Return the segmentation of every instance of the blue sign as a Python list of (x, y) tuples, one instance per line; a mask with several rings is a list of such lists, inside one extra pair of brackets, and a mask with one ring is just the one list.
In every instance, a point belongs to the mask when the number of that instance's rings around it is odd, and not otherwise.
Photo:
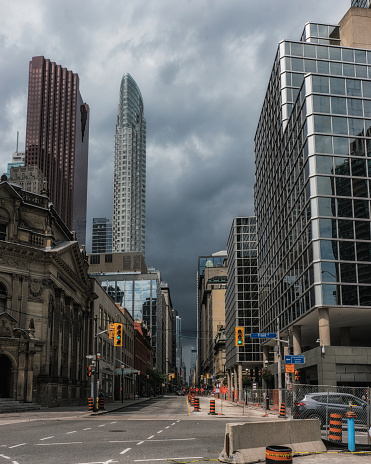
[(250, 336), (252, 339), (255, 338), (261, 339), (262, 338), (275, 338), (277, 337), (276, 333), (251, 333)]
[(288, 364), (304, 364), (304, 355), (286, 355), (285, 358), (285, 363)]

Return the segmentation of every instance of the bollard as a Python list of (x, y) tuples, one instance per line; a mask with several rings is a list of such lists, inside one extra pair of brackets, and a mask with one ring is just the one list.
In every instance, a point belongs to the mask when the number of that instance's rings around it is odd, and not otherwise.
[(350, 405), (350, 409), (345, 415), (347, 419), (348, 439), (348, 449), (351, 453), (355, 451), (355, 421), (356, 413), (351, 410), (351, 406)]
[(88, 398), (88, 408), (89, 412), (91, 410), (93, 410), (93, 398)]
[(195, 397), (194, 400), (194, 412), (198, 412), (200, 411), (199, 404), (199, 398)]
[(292, 462), (292, 449), (288, 447), (284, 446), (267, 446), (266, 449), (266, 464), (275, 464), (278, 462), (283, 462), (289, 464), (293, 463)]
[(191, 406), (194, 406), (194, 403), (195, 397), (193, 393), (191, 396), (191, 400), (190, 403), (191, 401)]
[(285, 403), (281, 403), (280, 412), (279, 416), (277, 417), (284, 417), (286, 416), (285, 411)]
[(213, 415), (217, 414), (215, 412), (215, 400), (210, 400), (210, 410), (209, 415)]
[(331, 440), (340, 443), (342, 442), (342, 416), (341, 414), (337, 414), (331, 413), (330, 416), (329, 438), (329, 440)]

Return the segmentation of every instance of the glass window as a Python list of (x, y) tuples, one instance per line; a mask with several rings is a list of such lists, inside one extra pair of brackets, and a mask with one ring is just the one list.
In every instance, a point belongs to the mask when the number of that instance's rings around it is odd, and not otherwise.
[(366, 51), (362, 50), (356, 50), (354, 51), (355, 55), (355, 61), (358, 63), (366, 63)]
[(352, 49), (344, 48), (342, 49), (343, 61), (347, 61), (354, 62), (354, 58), (353, 51)]
[[(330, 156), (322, 156), (318, 155), (317, 157), (316, 155), (316, 169), (317, 173), (326, 174), (333, 174), (333, 165), (332, 160), (334, 159)], [(371, 162), (370, 165), (371, 167)]]
[(329, 93), (329, 80), (327, 77), (319, 76), (313, 76), (313, 80), (312, 82), (313, 88), (313, 92), (325, 93)]
[(315, 142), (316, 152), (319, 153), (327, 153), (332, 154), (332, 137), (330, 136), (322, 136), (316, 135), (315, 138)]
[(317, 61), (317, 63), (318, 73), (329, 74), (329, 62), (327, 61)]
[(349, 100), (348, 98), (348, 114), (351, 116), (363, 116), (362, 101), (361, 99), (354, 99), (350, 98)]
[(364, 139), (358, 138), (354, 138), (356, 139), (350, 139), (350, 145), (349, 149), (350, 155), (359, 156), (364, 156), (365, 154), (365, 152)]
[(356, 238), (358, 240), (370, 240), (370, 223), (367, 221), (353, 221), (355, 222), (355, 226)]
[(343, 198), (338, 198), (337, 200), (338, 214), (339, 217), (353, 217), (352, 210), (352, 201), (351, 199)]
[(338, 259), (337, 248), (337, 241), (325, 240), (320, 240), (320, 245), (321, 259), (326, 260), (336, 260)]
[(355, 261), (355, 257), (354, 242), (350, 241), (344, 241), (340, 240), (339, 243), (340, 260), (351, 261)]
[(305, 61), (304, 59), (304, 71), (308, 73), (311, 72), (316, 72), (317, 70), (316, 61), (314, 60), (310, 60), (306, 59)]
[(371, 98), (371, 81), (362, 81), (363, 92), (363, 96), (369, 98)]
[[(331, 76), (330, 81), (331, 94), (345, 95), (345, 79), (344, 79), (332, 77)], [(336, 64), (338, 63), (331, 63), (331, 65)], [(341, 69), (340, 72), (341, 74)]]
[(335, 170), (335, 174), (340, 175), (350, 175), (349, 158), (346, 158), (334, 157)]
[(321, 264), (322, 272), (321, 270), (322, 277), (322, 281), (325, 282), (333, 282), (340, 281), (339, 277), (338, 264), (339, 263), (334, 262), (330, 262), (322, 261)]
[(357, 286), (347, 286), (343, 285), (341, 286), (342, 296), (342, 304), (345, 305), (358, 305), (357, 288)]
[(319, 219), (319, 225), (320, 237), (323, 238), (337, 238), (336, 227), (336, 221), (331, 219)]
[(341, 61), (341, 49), (339, 48), (334, 47), (330, 47), (329, 49), (330, 53), (330, 59), (332, 60)]
[(334, 153), (338, 154), (342, 154), (345, 155), (349, 154), (349, 143), (347, 138), (343, 137), (333, 137), (334, 151)]
[(346, 82), (347, 95), (354, 96), (362, 96), (361, 83), (361, 82), (362, 81), (358, 80), (347, 79)]
[(343, 282), (347, 282), (356, 283), (357, 281), (356, 268), (356, 264), (350, 263), (340, 263), (341, 275), (341, 281)]
[(371, 283), (370, 281), (371, 271), (371, 264), (367, 264), (361, 263), (363, 264), (358, 264), (358, 281), (361, 283), (367, 283), (367, 284)]
[(343, 64), (343, 75), (351, 77), (355, 77), (355, 68), (353, 64)]
[(371, 242), (356, 242), (357, 248), (357, 260), (360, 261), (371, 261)]
[[(318, 176), (317, 179), (317, 190), (319, 195), (334, 195), (334, 192), (333, 177)], [(350, 189), (350, 184), (349, 186), (349, 191)]]
[(336, 116), (332, 117), (333, 129), (333, 133), (336, 134), (342, 134), (347, 135), (348, 130), (347, 125), (347, 119), (343, 117), (334, 117)]
[(344, 219), (340, 219), (338, 220), (339, 238), (346, 239), (350, 239), (354, 238), (353, 227), (353, 221)]
[(303, 64), (303, 60), (298, 58), (291, 58), (291, 69), (294, 71), (298, 71), (302, 72), (304, 69)]
[(331, 104), (332, 112), (336, 114), (347, 114), (346, 99), (347, 98), (339, 97), (331, 97)]
[(351, 185), (350, 178), (338, 177), (336, 177), (336, 194), (340, 196), (351, 196)]
[(355, 158), (351, 159), (352, 171), (352, 175), (355, 176), (360, 176), (365, 177), (367, 176), (366, 169), (366, 164), (364, 159), (360, 159)]
[(299, 43), (297, 43), (291, 42), (291, 54), (294, 55), (299, 56), (303, 56), (303, 44)]
[(369, 210), (369, 204), (368, 200), (354, 200), (354, 214), (356, 218), (363, 218), (367, 219), (370, 217)]
[(350, 135), (355, 135), (360, 136), (364, 135), (364, 128), (363, 119), (348, 118), (349, 132)]
[(326, 305), (334, 305), (339, 304), (338, 286), (334, 285), (322, 285), (323, 299), (323, 304)]
[(353, 196), (358, 197), (368, 197), (367, 185), (366, 181), (367, 180), (354, 178), (352, 181), (353, 183)]
[(305, 57), (309, 57), (316, 58), (316, 48), (314, 45), (304, 44), (304, 55)]
[(320, 46), (318, 46), (317, 49), (317, 58), (326, 59), (330, 58), (329, 57), (328, 47)]
[[(364, 114), (365, 117), (371, 117), (371, 100), (363, 100)], [(369, 124), (367, 124), (367, 127), (369, 127)], [(366, 132), (367, 134), (367, 131)]]
[(319, 216), (327, 216), (331, 217), (336, 215), (335, 212), (334, 198), (332, 198), (318, 197), (318, 204)]
[[(314, 112), (329, 113), (330, 113), (330, 99), (328, 96), (320, 95), (313, 95), (313, 104)], [(346, 110), (345, 99), (343, 99), (344, 101), (344, 109), (346, 113)], [(371, 100), (370, 102), (370, 112), (371, 110)]]
[(365, 125), (365, 135), (369, 137), (371, 136), (371, 120), (366, 119), (365, 121), (364, 119)]
[(355, 67), (356, 73), (356, 77), (363, 78), (367, 78), (367, 68), (366, 66), (356, 65)]
[(314, 118), (314, 129), (316, 132), (320, 132), (331, 133), (331, 117), (329, 116), (315, 115)]
[(371, 286), (359, 286), (360, 305), (369, 306), (371, 306)]

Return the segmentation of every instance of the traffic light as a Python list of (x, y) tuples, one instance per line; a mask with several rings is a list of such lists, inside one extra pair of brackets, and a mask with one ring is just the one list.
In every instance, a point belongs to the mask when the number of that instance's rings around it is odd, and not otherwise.
[(114, 346), (122, 347), (123, 325), (124, 324), (118, 323), (115, 324), (114, 342)]
[(90, 377), (91, 377), (92, 373), (92, 368), (93, 367), (89, 366), (87, 368), (87, 376)]
[(295, 381), (300, 381), (300, 372), (297, 370), (296, 369), (294, 374), (295, 376)]
[(244, 327), (236, 327), (235, 330), (235, 346), (244, 346)]

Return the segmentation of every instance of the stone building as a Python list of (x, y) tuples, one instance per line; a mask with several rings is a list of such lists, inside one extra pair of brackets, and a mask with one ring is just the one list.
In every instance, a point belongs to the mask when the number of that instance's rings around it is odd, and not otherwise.
[(82, 404), (87, 401), (88, 391), (86, 354), (92, 353), (93, 328), (91, 283), (87, 272), (88, 266), (84, 250), (80, 248), (46, 196), (24, 191), (21, 187), (2, 181), (0, 185), (0, 391), (0, 397), (10, 397), (21, 401), (41, 403), (47, 405)]

